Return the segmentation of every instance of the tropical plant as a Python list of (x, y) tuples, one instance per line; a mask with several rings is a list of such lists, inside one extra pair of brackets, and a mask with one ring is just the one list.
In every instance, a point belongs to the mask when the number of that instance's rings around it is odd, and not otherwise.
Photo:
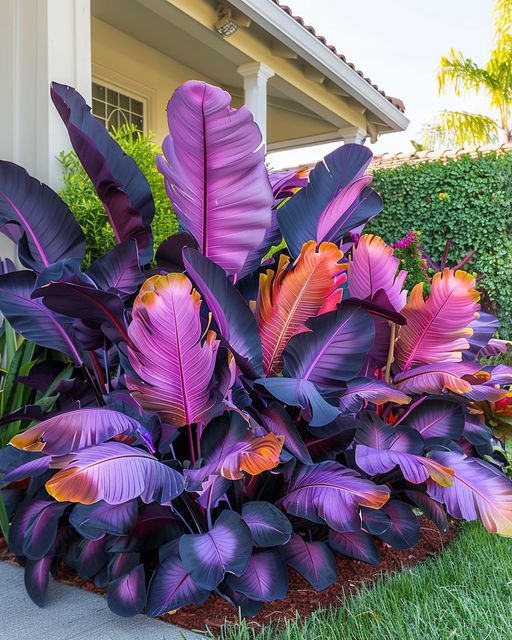
[[(183, 230), (164, 241), (156, 252), (157, 268), (151, 269), (153, 200), (145, 177), (93, 117), (83, 99), (73, 89), (54, 83), (50, 91), (76, 152), (104, 204), (118, 244), (83, 272), (79, 268), (86, 247), (81, 229), (57, 195), (12, 163), (0, 162), (0, 218), (2, 230), (18, 241), (19, 257), (26, 270), (0, 275), (0, 309), (19, 332), (29, 331), (32, 341), (62, 353), (75, 369), (75, 402), (59, 408), (14, 437), (3, 451), (3, 493), (10, 522), (9, 548), (24, 562), (27, 589), (36, 603), (43, 603), (51, 568), (59, 558), (106, 590), (110, 608), (121, 615), (158, 614), (193, 603), (202, 604), (214, 591), (250, 616), (267, 601), (285, 597), (290, 566), (320, 591), (336, 580), (335, 553), (379, 564), (378, 539), (397, 548), (411, 548), (420, 536), (419, 511), (444, 531), (448, 514), (457, 519), (481, 519), (489, 531), (512, 536), (512, 483), (501, 470), (480, 403), (505, 399), (512, 377), (510, 367), (482, 367), (476, 358), (494, 331), (478, 319), (479, 297), (472, 275), (447, 269), (433, 276), (430, 294), (425, 300), (420, 283), (408, 295), (394, 250), (374, 235), (359, 235), (365, 223), (382, 209), (382, 202), (364, 174), (372, 155), (366, 147), (348, 143), (330, 154), (305, 178), (293, 171), (267, 175), (260, 132), (247, 108), (232, 109), (227, 92), (194, 80), (177, 89), (167, 106), (170, 132), (157, 163)], [(269, 260), (264, 257), (283, 237), (287, 246)]]
[(429, 149), (433, 146), (463, 146), (467, 144), (475, 145), (495, 143), (500, 139), (504, 142), (512, 142), (512, 4), (511, 0), (495, 0), (494, 5), (495, 45), (485, 66), (480, 66), (461, 52), (452, 48), (447, 56), (442, 56), (438, 76), (439, 94), (445, 93), (452, 88), (457, 96), (468, 94), (483, 94), (488, 98), (490, 110), (497, 115), (492, 116), (461, 111), (444, 111), (439, 114), (437, 120), (424, 130), (424, 143)]
[[(106, 217), (103, 205), (95, 190), (94, 186), (83, 168), (75, 151), (61, 152), (59, 159), (62, 169), (63, 186), (59, 192), (60, 197), (68, 205), (86, 236), (86, 250), (83, 263), (84, 269), (115, 245), (115, 235)], [(177, 230), (177, 221), (166, 193), (162, 176), (156, 167), (156, 157), (162, 150), (154, 143), (152, 134), (145, 136), (132, 125), (125, 124), (111, 134), (124, 152), (134, 159), (137, 165), (149, 182), (155, 205), (155, 215), (153, 219), (153, 234), (157, 245)]]

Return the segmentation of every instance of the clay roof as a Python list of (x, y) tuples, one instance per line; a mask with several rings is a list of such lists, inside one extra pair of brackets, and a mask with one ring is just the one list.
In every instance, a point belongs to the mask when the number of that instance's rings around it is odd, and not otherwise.
[(320, 35), (316, 32), (315, 28), (305, 23), (302, 17), (294, 15), (290, 7), (279, 2), (279, 0), (273, 0), (274, 3), (290, 16), (323, 44), (348, 66), (352, 69), (391, 103), (401, 112), (405, 112), (405, 106), (402, 100), (388, 95), (368, 78), (364, 74), (363, 72), (357, 69), (354, 64), (346, 60), (345, 56), (337, 51), (336, 47), (328, 43), (324, 36)]

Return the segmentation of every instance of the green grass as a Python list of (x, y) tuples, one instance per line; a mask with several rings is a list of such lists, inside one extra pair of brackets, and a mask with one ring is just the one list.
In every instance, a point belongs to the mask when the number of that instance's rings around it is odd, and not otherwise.
[(283, 630), (275, 627), (254, 628), (249, 621), (224, 629), (222, 635), (223, 640), (474, 640), (512, 640), (512, 540), (489, 535), (479, 524), (464, 525), (457, 538), (442, 555), (399, 573), (381, 578), (373, 587), (363, 588), (337, 609), (318, 611), (302, 622), (288, 622)]

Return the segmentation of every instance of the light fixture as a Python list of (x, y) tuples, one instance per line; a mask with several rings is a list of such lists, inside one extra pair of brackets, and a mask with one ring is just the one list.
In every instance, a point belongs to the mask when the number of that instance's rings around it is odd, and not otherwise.
[(217, 15), (218, 19), (214, 26), (216, 30), (223, 38), (227, 38), (233, 35), (238, 30), (239, 26), (232, 18), (232, 9), (224, 4), (220, 3), (217, 7)]

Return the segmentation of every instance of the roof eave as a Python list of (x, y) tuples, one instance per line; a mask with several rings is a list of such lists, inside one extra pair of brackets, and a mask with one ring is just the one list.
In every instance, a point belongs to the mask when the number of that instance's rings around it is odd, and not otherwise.
[(365, 107), (377, 116), (394, 131), (404, 131), (410, 122), (405, 115), (400, 111), (384, 96), (355, 71), (345, 63), (332, 51), (271, 0), (229, 0), (231, 4), (246, 15), (271, 35), (282, 42), (304, 60), (320, 71), (324, 75), (357, 100)]

